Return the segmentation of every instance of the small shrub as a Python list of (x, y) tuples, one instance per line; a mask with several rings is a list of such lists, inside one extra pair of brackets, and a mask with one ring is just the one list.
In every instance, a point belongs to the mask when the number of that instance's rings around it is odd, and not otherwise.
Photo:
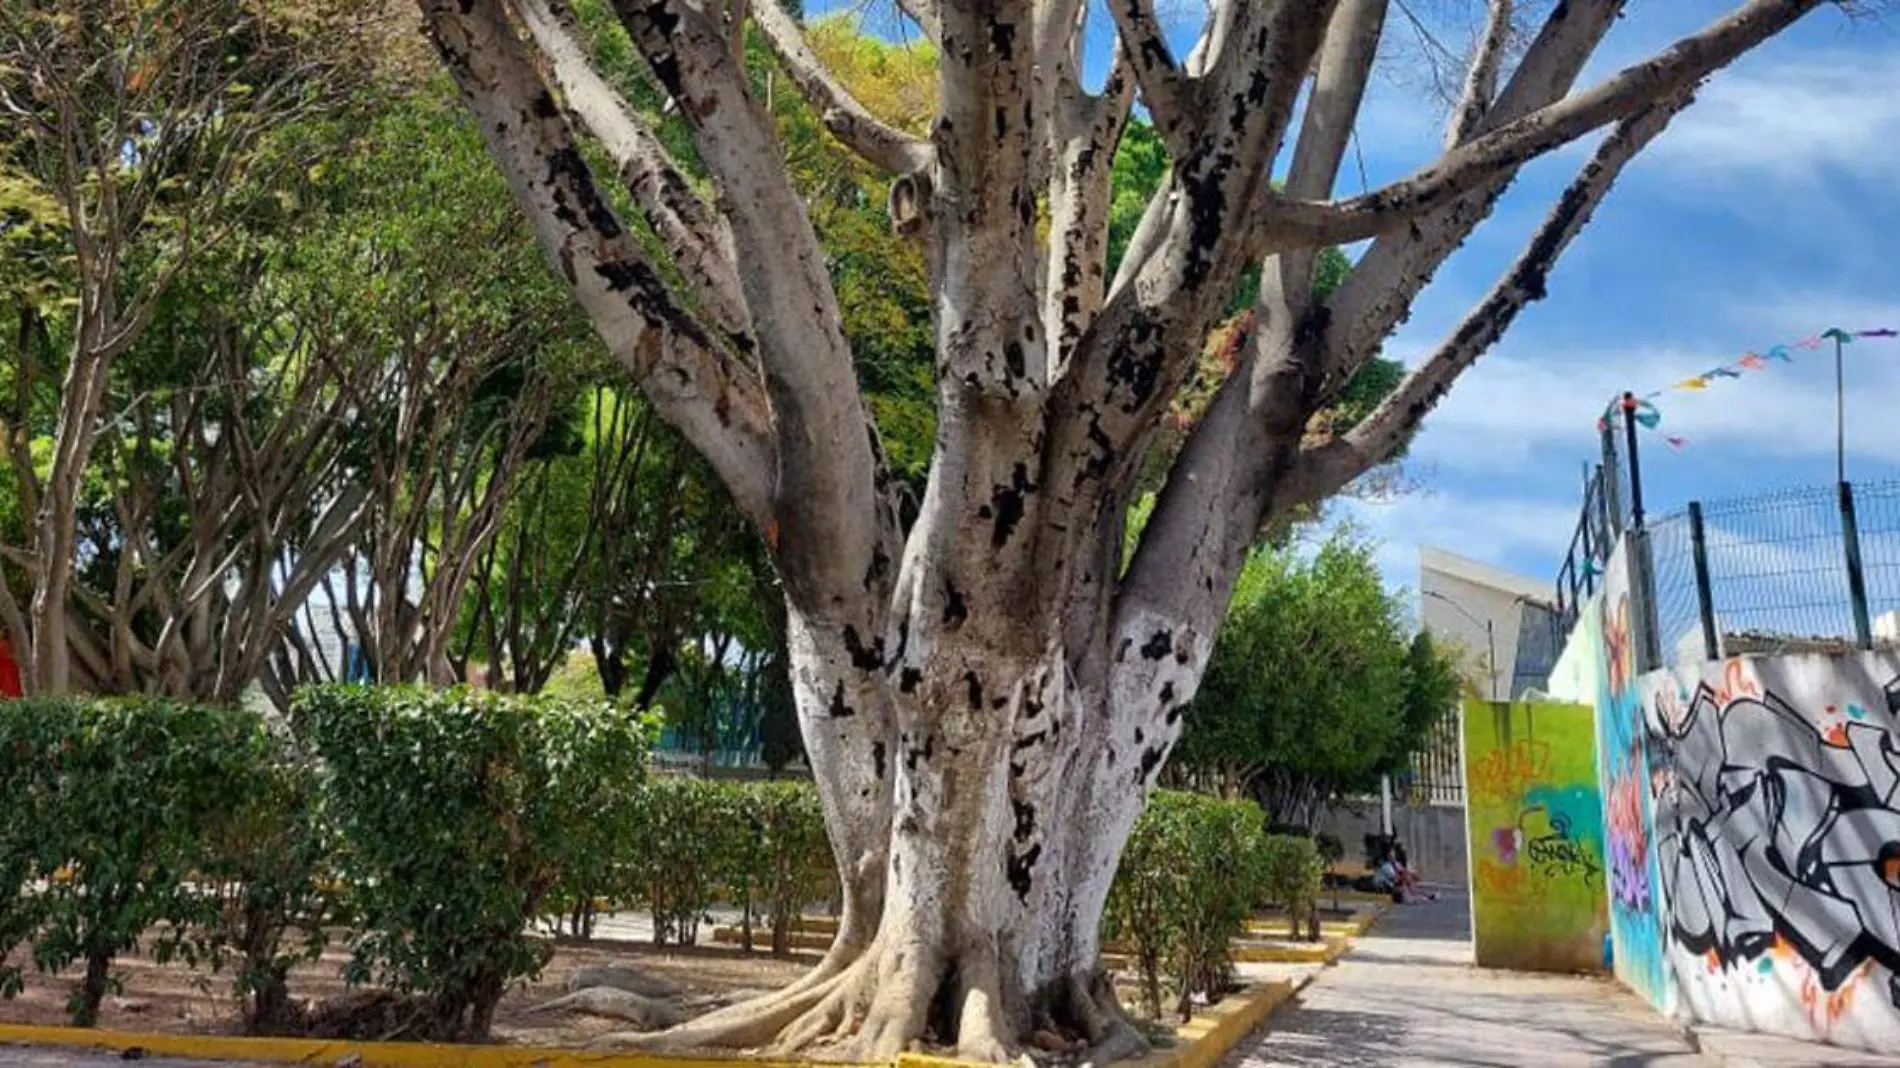
[(749, 843), (739, 792), (730, 785), (689, 778), (656, 778), (643, 787), (639, 799), (641, 815), (630, 851), (634, 895), (644, 901), (652, 914), (655, 945), (694, 943), (699, 925), (725, 884), (732, 880), (733, 859), (747, 854)]
[(412, 1037), (485, 1038), (497, 1003), (510, 982), (538, 975), (548, 950), (527, 931), (545, 907), (595, 874), (608, 857), (625, 856), (646, 760), (646, 726), (634, 716), (607, 705), (456, 690), (333, 686), (302, 690), (293, 702), (293, 724), (323, 760), (323, 799), (341, 837), (341, 862), (357, 931), (348, 977), (357, 984), (373, 978), (399, 992), (421, 995), (423, 1011), (407, 1030)]
[(792, 925), (807, 905), (829, 894), (835, 871), (822, 811), (816, 792), (810, 785), (791, 783), (755, 783), (743, 787), (745, 811), (757, 844), (751, 853), (755, 866), (746, 878), (748, 914), (754, 894), (772, 923), (772, 952), (777, 955), (789, 953)]
[(327, 943), (326, 925), (340, 920), (332, 860), (335, 836), (323, 813), (313, 761), (288, 739), (273, 739), (269, 761), (255, 771), (249, 792), (229, 817), (217, 823), (208, 842), (214, 907), (207, 920), (209, 945), (220, 968), (228, 954), (236, 958), (233, 988), (243, 1006), (247, 1030), (257, 1034), (295, 1027), (287, 980), (290, 970), (299, 963), (318, 959)]
[(1266, 835), (1260, 841), (1261, 896), (1264, 902), (1284, 908), (1288, 915), (1291, 938), (1301, 938), (1303, 925), (1311, 935), (1317, 933), (1317, 905), (1326, 864), (1314, 839), (1301, 835)]
[[(112, 961), (156, 928), (151, 953), (159, 962), (199, 952), (210, 900), (190, 885), (211, 861), (207, 847), (221, 821), (240, 806), (268, 757), (268, 740), (258, 717), (241, 711), (209, 709), (159, 700), (54, 699), (9, 702), (0, 714), (0, 752), (7, 753), (4, 856), (0, 867), (12, 904), (0, 908), (0, 943), (32, 936), (35, 967), (51, 973), (83, 961), (84, 974), (67, 1006), (75, 1025), (91, 1026), (110, 987)], [(44, 884), (28, 903), (21, 876)], [(9, 992), (19, 989), (17, 972), (3, 981)]]
[(1158, 791), (1132, 833), (1109, 897), (1106, 921), (1108, 934), (1130, 944), (1149, 1016), (1161, 1016), (1163, 976), (1178, 994), (1177, 1010), (1186, 1016), (1194, 996), (1216, 999), (1232, 986), (1231, 940), (1244, 932), (1245, 923), (1261, 887), (1262, 814), (1253, 802), (1219, 800), (1199, 795)]

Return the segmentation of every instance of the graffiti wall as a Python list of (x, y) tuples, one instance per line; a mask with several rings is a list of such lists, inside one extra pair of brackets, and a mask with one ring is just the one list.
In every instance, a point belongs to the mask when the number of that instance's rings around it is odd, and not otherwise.
[(1766, 1030), (1871, 1049), (1900, 1048), (1900, 762), (1900, 654), (1882, 653), (1741, 658), (1652, 673), (1642, 679), (1644, 744), (1655, 767), (1651, 863), (1666, 910), (1669, 969), (1686, 1007), (1700, 1020), (1732, 1027)]
[(1468, 702), (1464, 710), (1467, 816), (1472, 872), (1472, 904), (1476, 962), (1481, 966), (1524, 970), (1573, 972), (1601, 970), (1608, 920), (1604, 873), (1604, 839), (1592, 710), (1584, 705)]
[(1655, 768), (1645, 743), (1644, 714), (1637, 680), (1626, 553), (1621, 545), (1609, 563), (1594, 612), (1585, 612), (1580, 622), (1600, 651), (1595, 658), (1597, 746), (1604, 811), (1607, 888), (1614, 974), (1660, 1011), (1669, 1014), (1676, 1010), (1675, 991), (1666, 967), (1661, 896), (1652, 846)]

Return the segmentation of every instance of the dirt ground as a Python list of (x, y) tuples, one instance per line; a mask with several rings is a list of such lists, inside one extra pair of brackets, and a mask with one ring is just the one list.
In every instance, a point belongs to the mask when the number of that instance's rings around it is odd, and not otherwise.
[[(567, 973), (578, 967), (610, 964), (646, 969), (679, 981), (689, 994), (730, 994), (746, 991), (766, 992), (794, 981), (817, 961), (817, 955), (801, 954), (780, 960), (767, 954), (709, 947), (654, 947), (649, 944), (598, 940), (584, 945), (557, 944), (555, 954), (537, 982), (512, 989), (499, 1005), (493, 1031), (496, 1042), (516, 1045), (576, 1046), (606, 1033), (629, 1028), (624, 1021), (578, 1013), (533, 1014), (529, 1010), (565, 993)], [(114, 974), (122, 981), (122, 992), (108, 996), (100, 1014), (99, 1027), (124, 1031), (235, 1034), (242, 1032), (240, 1009), (231, 991), (230, 974), (193, 970), (178, 962), (160, 965), (140, 954), (119, 957)], [(23, 993), (10, 1000), (0, 1000), (0, 1023), (61, 1025), (69, 1022), (64, 1006), (82, 969), (80, 965), (55, 975), (36, 973), (27, 959)], [(340, 975), (349, 955), (346, 947), (333, 946), (321, 959), (293, 970), (290, 982), (291, 996), (301, 999), (337, 996), (348, 990)]]

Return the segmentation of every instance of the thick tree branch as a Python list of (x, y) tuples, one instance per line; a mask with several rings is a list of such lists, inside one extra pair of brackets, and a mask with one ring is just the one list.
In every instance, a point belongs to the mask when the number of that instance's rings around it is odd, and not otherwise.
[(1116, 23), (1122, 45), (1128, 54), (1141, 97), (1172, 156), (1178, 159), (1191, 153), (1199, 118), (1196, 103), (1197, 87), (1176, 60), (1166, 40), (1164, 27), (1151, 0), (1109, 0), (1108, 6)]
[(603, 199), (553, 97), (534, 68), (497, 0), (421, 0), (421, 9), (435, 45), (477, 117), (490, 150), (524, 211), (552, 268), (569, 282), (603, 339), (666, 418), (702, 452), (744, 511), (762, 523), (770, 521), (774, 459), (766, 399), (749, 370), (728, 359), (697, 322), (678, 306), (636, 240)]
[(812, 52), (796, 22), (785, 11), (778, 0), (752, 0), (753, 17), (782, 66), (835, 138), (871, 163), (894, 174), (909, 174), (927, 165), (932, 155), (929, 144), (885, 124), (870, 113)]
[[(1406, 318), (1412, 303), (1442, 263), (1485, 219), (1516, 171), (1508, 171), (1485, 186), (1424, 215), (1403, 230), (1378, 238), (1361, 257), (1344, 285), (1327, 301), (1324, 323), (1316, 323), (1326, 370), (1321, 396), (1329, 396), (1347, 382), (1355, 370), (1374, 356), (1394, 325)], [(1625, 5), (1625, 0), (1572, 0), (1553, 9), (1483, 122), (1489, 129), (1543, 107), (1566, 95)]]
[[(738, 268), (758, 340), (757, 353), (771, 398), (776, 450), (771, 516), (762, 526), (786, 581), (787, 592), (806, 610), (828, 621), (841, 612), (862, 630), (881, 612), (895, 550), (896, 527), (874, 429), (864, 406), (834, 289), (805, 204), (787, 174), (772, 117), (750, 96), (745, 68), (731, 56), (724, 29), (682, 0), (617, 0), (620, 21), (686, 119), (731, 224)], [(753, 10), (763, 28), (784, 13), (773, 0), (762, 0)]]
[[(1297, 198), (1324, 198), (1330, 196), (1356, 124), (1379, 45), (1389, 0), (1340, 0), (1324, 41), (1284, 188), (1287, 196)], [(1271, 329), (1305, 315), (1310, 299), (1317, 250), (1299, 249), (1278, 254), (1262, 274), (1262, 290), (1257, 310), (1262, 327)]]
[(941, 42), (942, 26), (939, 0), (896, 0), (897, 6), (916, 23), (926, 37), (933, 42)]
[(1053, 490), (1090, 513), (1103, 491), (1124, 481), (1137, 461), (1131, 446), (1153, 425), (1198, 356), (1211, 321), (1226, 307), (1241, 267), (1252, 248), (1241, 205), (1257, 204), (1268, 188), (1271, 163), (1332, 10), (1332, 0), (1287, 0), (1272, 5), (1245, 5), (1236, 16), (1233, 52), (1222, 59), (1206, 127), (1210, 132), (1187, 157), (1176, 161), (1170, 185), (1157, 193), (1155, 247), (1125, 285), (1118, 282), (1103, 311), (1079, 342), (1070, 368), (1053, 393), (1050, 439)]
[(1135, 87), (1126, 49), (1117, 40), (1103, 92), (1093, 97), (1080, 95), (1057, 108), (1056, 156), (1049, 182), (1050, 228), (1044, 280), (1044, 333), (1049, 345), (1050, 378), (1061, 377), (1071, 350), (1103, 306), (1107, 291), (1106, 271), (1113, 160), (1131, 111)]
[(719, 217), (697, 197), (677, 163), (621, 96), (599, 75), (578, 33), (570, 10), (559, 0), (513, 0), (518, 14), (547, 60), (568, 107), (601, 144), (619, 170), (620, 178), (713, 323), (743, 348), (750, 347), (750, 320), (736, 270), (726, 253)]
[(1455, 147), (1470, 138), (1489, 111), (1495, 97), (1499, 75), (1512, 28), (1515, 11), (1515, 0), (1488, 0), (1486, 23), (1476, 43), (1459, 98), (1453, 109), (1446, 135), (1446, 148)]
[(1622, 122), (1610, 133), (1564, 192), (1515, 262), (1453, 332), (1360, 426), (1343, 436), (1305, 449), (1278, 493), (1277, 508), (1319, 499), (1338, 491), (1364, 471), (1390, 459), (1413, 434), (1457, 378), (1495, 344), (1526, 306), (1544, 297), (1549, 274), (1567, 248), (1589, 221), (1624, 169), (1691, 100), (1686, 94), (1653, 104)]
[(1374, 237), (1438, 205), (1480, 187), (1537, 156), (1641, 110), (1659, 100), (1688, 89), (1826, 2), (1822, 0), (1751, 0), (1737, 10), (1647, 60), (1627, 68), (1590, 89), (1498, 126), (1448, 151), (1434, 163), (1377, 191), (1335, 203), (1319, 203), (1271, 193), (1267, 198), (1265, 225), (1269, 241), (1280, 247), (1313, 247)]

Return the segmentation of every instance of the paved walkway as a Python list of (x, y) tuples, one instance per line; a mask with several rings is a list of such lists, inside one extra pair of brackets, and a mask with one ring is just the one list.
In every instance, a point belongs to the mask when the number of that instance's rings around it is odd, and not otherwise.
[(1554, 1068), (1605, 1064), (1621, 1068), (1684, 1068), (1708, 1065), (1669, 1024), (1613, 981), (1478, 970), (1472, 964), (1466, 897), (1449, 891), (1439, 901), (1394, 908), (1333, 968), (1323, 973), (1292, 1003), (1270, 1018), (1270, 1031), (1247, 1040), (1224, 1062), (1223, 1068), (1305, 1068), (1309, 1066), (1364, 1066), (1368, 1068), (1411, 1068), (1415, 1066), (1480, 1066)]
[(242, 1068), (233, 1062), (222, 1062), (157, 1058), (141, 1058), (131, 1061), (116, 1052), (81, 1051), (43, 1047), (27, 1047), (0, 1045), (0, 1066), (7, 1068), (104, 1068), (136, 1062), (145, 1068)]

